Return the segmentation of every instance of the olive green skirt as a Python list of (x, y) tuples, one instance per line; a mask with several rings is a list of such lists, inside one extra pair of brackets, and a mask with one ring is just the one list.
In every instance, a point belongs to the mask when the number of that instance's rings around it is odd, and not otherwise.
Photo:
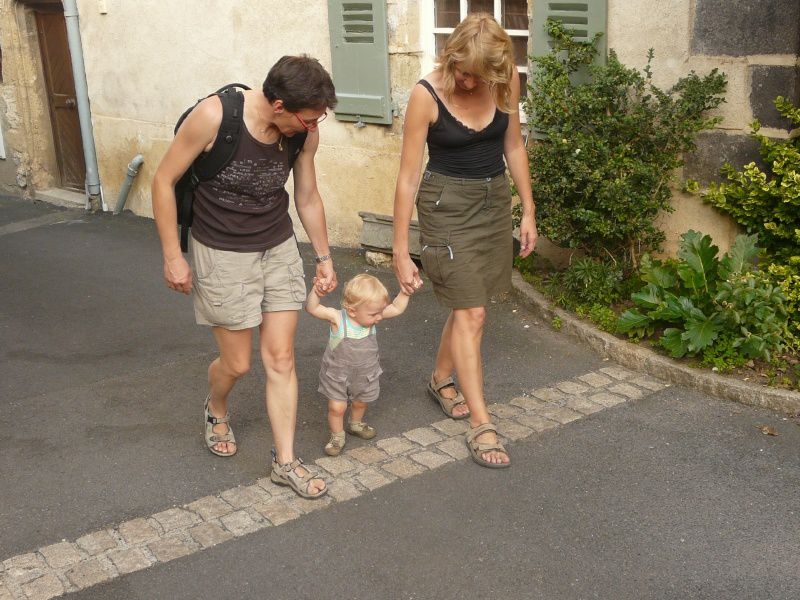
[(423, 271), (432, 284), (436, 296), (440, 303), (449, 308), (474, 308), (488, 305), (491, 296), (510, 290), (513, 252), (510, 186), (506, 175), (502, 174), (492, 178), (470, 179), (451, 177), (425, 170), (419, 189), (416, 202), (420, 230), (421, 260)]

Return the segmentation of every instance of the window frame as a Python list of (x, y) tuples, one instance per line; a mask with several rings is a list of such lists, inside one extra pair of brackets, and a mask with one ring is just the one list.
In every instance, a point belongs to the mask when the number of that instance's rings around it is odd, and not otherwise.
[[(423, 74), (432, 71), (435, 65), (436, 51), (435, 34), (450, 34), (454, 28), (447, 28), (435, 27), (435, 0), (420, 0), (420, 24), (422, 57), (421, 64)], [(527, 41), (527, 53), (530, 54), (530, 31), (522, 29), (505, 29), (512, 38), (524, 37)], [(502, 0), (493, 0), (493, 16), (502, 24)], [(468, 0), (459, 0), (460, 21), (467, 16)], [(530, 76), (529, 64), (524, 66), (516, 65), (517, 72), (526, 74), (526, 78)], [(530, 2), (526, 2), (529, 16), (530, 14)]]

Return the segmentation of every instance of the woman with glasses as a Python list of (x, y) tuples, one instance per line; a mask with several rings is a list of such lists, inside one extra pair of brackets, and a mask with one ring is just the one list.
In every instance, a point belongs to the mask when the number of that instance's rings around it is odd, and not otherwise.
[[(410, 295), (423, 284), (417, 268), (409, 255), (408, 232), (416, 195), (420, 234), (422, 266), (440, 303), (451, 311), (442, 330), (436, 362), (427, 384), (427, 391), (448, 417), (469, 420), (470, 426), (465, 437), (472, 460), (485, 467), (500, 468), (510, 466), (509, 453), (499, 441), (486, 406), (483, 389), (481, 342), (489, 298), (510, 288), (513, 249), (510, 188), (505, 169), (509, 171), (522, 204), (522, 220), (520, 228), (521, 256), (526, 257), (533, 251), (537, 237), (528, 161), (521, 133), (519, 110), (520, 88), (511, 39), (493, 18), (486, 14), (472, 14), (460, 23), (451, 34), (437, 60), (436, 69), (419, 81), (412, 91), (405, 115), (402, 152), (394, 203), (394, 266), (399, 285)], [(430, 160), (420, 178), (425, 144)]]
[[(306, 56), (284, 56), (270, 69), (262, 89), (245, 91), (241, 132), (232, 160), (212, 179), (200, 182), (195, 190), (191, 250), (193, 271), (181, 253), (176, 225), (175, 183), (201, 153), (210, 151), (222, 123), (223, 110), (220, 99), (213, 95), (197, 105), (181, 125), (156, 172), (152, 186), (153, 209), (164, 255), (164, 276), (169, 289), (193, 295), (196, 322), (211, 327), (220, 354), (208, 367), (209, 390), (204, 407), (205, 443), (212, 454), (230, 458), (239, 450), (228, 415), (228, 397), (238, 379), (250, 369), (253, 330), (258, 327), (261, 358), (266, 372), (266, 403), (274, 440), (271, 480), (290, 487), (301, 496), (314, 499), (328, 492), (323, 480), (314, 476), (293, 453), (298, 389), (294, 355), (294, 336), (306, 293), (303, 268), (289, 212), (289, 196), (284, 186), (292, 169), (296, 209), (316, 254), (317, 290), (324, 294), (338, 285), (329, 252), (324, 208), (317, 185), (313, 158), (320, 140), (317, 125), (337, 102), (331, 78), (317, 60)], [(288, 138), (298, 135), (308, 136), (291, 167)]]

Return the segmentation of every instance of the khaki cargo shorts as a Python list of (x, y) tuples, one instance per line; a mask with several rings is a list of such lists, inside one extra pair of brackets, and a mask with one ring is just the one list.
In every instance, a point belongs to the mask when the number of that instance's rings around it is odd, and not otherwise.
[(303, 266), (295, 237), (293, 236), (284, 242), (268, 250), (259, 252), (237, 252), (212, 249), (192, 238), (191, 255), (194, 272), (193, 299), (196, 320), (197, 324), (221, 327), (231, 330), (249, 329), (261, 325), (263, 312), (301, 310), (306, 294)]

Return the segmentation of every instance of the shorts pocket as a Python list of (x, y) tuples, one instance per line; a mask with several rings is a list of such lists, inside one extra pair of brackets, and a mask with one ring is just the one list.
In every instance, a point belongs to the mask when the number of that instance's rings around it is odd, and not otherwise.
[(366, 378), (369, 383), (370, 383), (378, 379), (382, 373), (382, 369), (378, 366), (373, 370), (367, 373)]
[(345, 383), (347, 380), (347, 372), (343, 370), (333, 368), (335, 369), (327, 369), (326, 372), (327, 377), (333, 381), (340, 383)]
[(244, 284), (238, 283), (222, 288), (195, 286), (199, 296), (202, 313), (208, 322), (215, 326), (228, 327), (236, 327), (241, 325), (245, 320)]
[(192, 238), (191, 247), (191, 255), (194, 274), (197, 279), (206, 279), (212, 275), (216, 268), (219, 251), (206, 246)]
[(289, 283), (290, 292), (294, 300), (298, 302), (304, 302), (306, 295), (306, 290), (302, 258), (298, 257), (296, 262), (288, 265)]

